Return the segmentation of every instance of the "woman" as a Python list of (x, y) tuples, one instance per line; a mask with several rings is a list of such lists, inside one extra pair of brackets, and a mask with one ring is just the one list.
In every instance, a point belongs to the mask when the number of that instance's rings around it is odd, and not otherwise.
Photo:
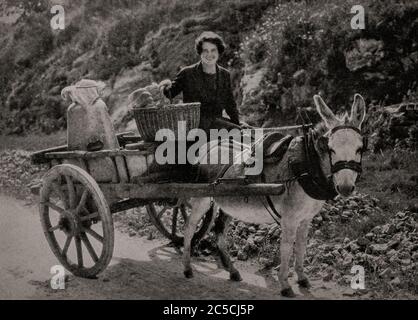
[[(218, 59), (225, 49), (225, 44), (222, 38), (214, 32), (204, 32), (195, 40), (195, 48), (201, 59), (198, 63), (182, 68), (173, 81), (167, 79), (160, 82), (160, 88), (166, 97), (173, 98), (182, 92), (184, 103), (197, 102), (201, 102), (201, 113), (200, 127), (206, 131), (210, 129), (219, 129), (223, 128), (230, 129), (236, 128), (241, 130), (239, 119), (239, 115), (232, 91), (230, 75), (229, 71), (217, 64)], [(223, 110), (225, 110), (230, 119), (222, 117)]]

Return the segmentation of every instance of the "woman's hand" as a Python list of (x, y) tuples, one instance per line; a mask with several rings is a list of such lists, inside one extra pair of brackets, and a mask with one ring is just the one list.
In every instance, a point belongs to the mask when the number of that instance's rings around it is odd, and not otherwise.
[(244, 129), (253, 129), (256, 127), (251, 126), (245, 122), (241, 121), (240, 124), (241, 128)]
[(172, 83), (171, 80), (167, 79), (164, 80), (163, 80), (159, 83), (159, 87), (160, 91), (164, 90), (165, 89), (170, 89), (172, 87)]

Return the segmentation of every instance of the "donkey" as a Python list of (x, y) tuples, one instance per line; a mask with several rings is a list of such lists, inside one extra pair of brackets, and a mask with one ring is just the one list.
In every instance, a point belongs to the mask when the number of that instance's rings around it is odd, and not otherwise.
[[(279, 280), (281, 287), (281, 295), (288, 297), (296, 296), (288, 282), (289, 264), (291, 255), (295, 249), (295, 269), (298, 279), (298, 285), (305, 288), (309, 288), (310, 284), (303, 267), (309, 225), (314, 216), (319, 212), (326, 199), (331, 199), (338, 195), (346, 197), (353, 192), (357, 178), (361, 172), (361, 160), (366, 141), (361, 134), (361, 127), (366, 115), (365, 102), (361, 95), (355, 94), (350, 116), (346, 113), (338, 118), (318, 95), (313, 96), (316, 108), (323, 121), (310, 131), (308, 135), (296, 137), (292, 140), (287, 150), (280, 160), (269, 159), (263, 158), (263, 181), (270, 183), (276, 183), (280, 181), (294, 181), (286, 184), (286, 192), (279, 196), (270, 196), (270, 208), (280, 213), (281, 235)], [(191, 209), (191, 214), (187, 222), (184, 234), (184, 249), (183, 253), (184, 275), (188, 278), (193, 277), (190, 254), (192, 237), (201, 218), (214, 205), (213, 210), (220, 209), (218, 217), (213, 221), (218, 251), (223, 266), (230, 274), (230, 279), (234, 281), (242, 281), (240, 273), (234, 266), (226, 249), (225, 235), (232, 217), (248, 223), (274, 223), (276, 219), (267, 208), (264, 196), (252, 196), (248, 198), (237, 196), (232, 197), (225, 196), (219, 197), (191, 198), (189, 202)], [(322, 179), (314, 179), (314, 175), (303, 174), (303, 170), (298, 170), (301, 166), (294, 165), (292, 170), (288, 163), (304, 164), (309, 174), (312, 167), (317, 166)], [(233, 178), (239, 175), (238, 167), (234, 165), (228, 168), (224, 174), (224, 178)], [(221, 170), (217, 166), (212, 165), (211, 170)], [(306, 162), (306, 152), (312, 153)], [(209, 152), (219, 152), (216, 148)], [(326, 193), (321, 195), (321, 188)], [(300, 159), (305, 155), (305, 160)]]

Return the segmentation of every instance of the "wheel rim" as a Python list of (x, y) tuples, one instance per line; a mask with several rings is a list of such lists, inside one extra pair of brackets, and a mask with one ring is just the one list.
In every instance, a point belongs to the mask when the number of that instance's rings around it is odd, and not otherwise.
[(76, 166), (66, 164), (53, 167), (45, 176), (43, 180), (43, 186), (41, 190), (40, 209), (41, 220), (46, 238), (53, 252), (64, 267), (75, 275), (85, 277), (93, 277), (105, 269), (112, 257), (114, 242), (113, 222), (108, 205), (98, 185), (88, 173)]
[[(184, 238), (183, 231), (190, 213), (190, 208), (183, 203), (172, 207), (170, 204), (154, 202), (146, 206), (149, 215), (152, 221), (159, 231), (176, 245), (183, 245)], [(213, 208), (211, 208), (202, 218), (197, 227), (191, 243), (195, 243), (202, 239), (208, 229), (213, 216)]]

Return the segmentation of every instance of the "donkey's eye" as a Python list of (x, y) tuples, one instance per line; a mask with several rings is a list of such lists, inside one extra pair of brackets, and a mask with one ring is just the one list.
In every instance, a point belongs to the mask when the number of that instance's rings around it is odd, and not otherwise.
[(329, 151), (331, 154), (335, 154), (336, 153), (334, 149), (330, 148), (329, 147)]
[(356, 154), (360, 154), (362, 152), (363, 148), (364, 147), (361, 147), (356, 150)]

